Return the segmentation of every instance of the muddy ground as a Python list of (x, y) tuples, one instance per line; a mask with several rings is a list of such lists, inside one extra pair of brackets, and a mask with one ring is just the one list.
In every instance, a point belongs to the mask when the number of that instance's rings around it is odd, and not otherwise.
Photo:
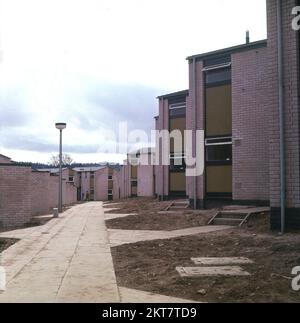
[[(293, 267), (300, 265), (300, 234), (293, 234), (280, 237), (273, 235), (260, 234), (255, 236), (251, 233), (237, 229), (215, 233), (177, 238), (169, 240), (160, 240), (120, 246), (112, 248), (113, 257), (118, 284), (125, 287), (204, 302), (300, 302), (300, 292), (293, 292), (291, 286), (291, 272)], [(194, 257), (225, 257), (227, 256), (244, 256), (253, 260), (254, 264), (241, 266), (252, 276), (240, 277), (181, 278), (174, 268), (178, 266), (195, 266), (189, 258)]]
[(0, 238), (0, 254), (5, 250), (18, 241), (17, 239), (4, 238)]
[[(293, 267), (300, 266), (300, 232), (287, 234), (283, 236), (271, 232), (269, 226), (269, 216), (265, 214), (259, 214), (251, 219), (242, 229), (235, 228), (213, 233), (170, 239), (135, 243), (112, 248), (112, 252), (117, 279), (120, 286), (203, 302), (300, 302), (300, 292), (293, 291), (291, 287), (292, 277), (291, 272)], [(208, 217), (207, 213), (203, 215), (205, 219), (198, 219), (199, 215), (193, 215), (190, 219), (186, 214), (178, 216), (163, 216), (157, 213), (158, 205), (153, 201), (143, 201), (139, 206), (134, 206), (135, 201), (130, 201), (127, 205), (123, 204), (119, 213), (138, 212), (138, 216), (111, 221), (107, 221), (109, 227), (124, 229), (158, 229), (163, 230), (193, 226), (198, 222), (205, 223)], [(254, 261), (254, 264), (240, 266), (252, 275), (251, 276), (241, 277), (215, 277), (181, 278), (175, 269), (178, 266), (195, 266), (189, 258), (193, 257), (247, 257)]]
[[(113, 210), (107, 213), (119, 213), (123, 214), (132, 213), (136, 213), (135, 215), (131, 215), (123, 218), (119, 218), (106, 221), (107, 228), (112, 229), (137, 230), (164, 230), (168, 231), (206, 225), (212, 216), (215, 214), (216, 210), (204, 211), (196, 210), (198, 211), (188, 210), (182, 212), (178, 212), (170, 214), (159, 214), (158, 212), (165, 210), (170, 203), (170, 201), (160, 202), (154, 199), (136, 198), (119, 202), (120, 204), (116, 204), (115, 208), (120, 208), (120, 210)], [(113, 204), (109, 204), (108, 208), (114, 207)]]

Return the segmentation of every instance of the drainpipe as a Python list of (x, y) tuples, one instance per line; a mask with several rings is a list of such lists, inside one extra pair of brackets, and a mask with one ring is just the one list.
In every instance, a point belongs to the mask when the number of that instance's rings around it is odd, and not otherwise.
[[(193, 61), (193, 75), (194, 91), (193, 95), (194, 111), (194, 122), (193, 143), (194, 150), (195, 156), (196, 158), (196, 153), (197, 149), (196, 145), (196, 141), (197, 121), (197, 73), (196, 58), (194, 58)], [(195, 175), (193, 180), (194, 200), (194, 209), (197, 209), (197, 178)]]
[(283, 46), (282, 42), (283, 38), (282, 31), (282, 4), (281, 0), (277, 0), (277, 37), (278, 49), (277, 47), (278, 55), (278, 89), (279, 97), (278, 95), (279, 103), (280, 130), (280, 192), (280, 196), (281, 218), (281, 234), (284, 234), (285, 230), (285, 209), (286, 205), (285, 178), (285, 167), (286, 169), (285, 160), (285, 136), (284, 132), (285, 128), (284, 105), (284, 94), (283, 57)]
[[(160, 157), (162, 162), (162, 193), (161, 200), (164, 201), (165, 184), (165, 167), (164, 162), (163, 164), (164, 158), (161, 156), (164, 154), (163, 150), (164, 144), (164, 138), (162, 141), (161, 151), (161, 155)], [(161, 98), (162, 106), (162, 128), (164, 131), (165, 127), (165, 125), (164, 127), (166, 121), (165, 118), (165, 102), (163, 98)]]

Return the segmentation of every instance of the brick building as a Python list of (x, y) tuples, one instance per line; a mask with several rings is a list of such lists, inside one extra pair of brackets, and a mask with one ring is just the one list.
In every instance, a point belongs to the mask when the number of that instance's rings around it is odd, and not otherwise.
[[(178, 129), (182, 134), (184, 130), (203, 130), (205, 134), (205, 170), (203, 176), (191, 177), (185, 177), (185, 164), (174, 166), (174, 159), (184, 159), (184, 151), (174, 151), (173, 144), (170, 144), (170, 166), (159, 166), (160, 179), (157, 188), (158, 195), (163, 198), (178, 196), (187, 196), (193, 206), (196, 199), (197, 207), (204, 207), (208, 200), (231, 200), (243, 204), (268, 204), (269, 196), (268, 136), (267, 117), (268, 101), (265, 95), (267, 84), (267, 78), (266, 74), (268, 54), (267, 49), (267, 42), (263, 40), (217, 51), (188, 57), (189, 67), (189, 90), (170, 94), (159, 97), (159, 116), (157, 122), (157, 130), (167, 129), (171, 131)], [(195, 143), (193, 143), (193, 153), (195, 153)]]
[(4, 155), (0, 154), (0, 164), (8, 164), (12, 163), (11, 158), (8, 157)]
[[(292, 13), (293, 8), (300, 5), (300, 1), (296, 0), (279, 1), (275, 0), (267, 0), (268, 32), (268, 39), (251, 43), (248, 37), (245, 44), (238, 46), (188, 57), (189, 67), (189, 90), (170, 94), (159, 97), (159, 115), (156, 119), (156, 130), (172, 130), (177, 129), (182, 132), (184, 121), (186, 130), (203, 130), (205, 135), (204, 172), (202, 176), (186, 177), (185, 184), (182, 175), (172, 175), (174, 154), (170, 144), (170, 166), (162, 166), (162, 160), (157, 168), (156, 194), (163, 200), (180, 195), (188, 197), (192, 206), (200, 208), (206, 207), (211, 200), (228, 201), (239, 204), (271, 205), (271, 224), (273, 229), (279, 229), (283, 220), (281, 209), (285, 211), (285, 223), (288, 228), (300, 228), (300, 139), (299, 84), (300, 76), (299, 31), (292, 29), (292, 21), (295, 17)], [(193, 155), (195, 155), (196, 147), (195, 139), (193, 139)], [(182, 158), (179, 151), (174, 158)], [(161, 153), (161, 142), (157, 150)], [(186, 165), (182, 163), (182, 171)], [(176, 109), (180, 115), (176, 116)], [(282, 44), (278, 43), (281, 38)]]
[(119, 165), (114, 166), (110, 166), (88, 167), (79, 167), (71, 169), (73, 173), (73, 179), (74, 183), (77, 188), (77, 195), (78, 201), (105, 201), (110, 200), (119, 199), (121, 194), (120, 190), (119, 175), (121, 169)]
[(135, 197), (153, 197), (155, 194), (155, 169), (153, 161), (154, 159), (154, 150), (151, 148), (143, 148), (129, 154), (126, 159), (119, 175), (120, 191), (120, 198)]
[[(267, 0), (268, 28), (268, 71), (269, 82), (268, 89), (270, 129), (270, 193), (271, 215), (271, 224), (273, 229), (278, 229), (281, 224), (281, 212), (282, 200), (281, 191), (282, 183), (286, 184), (284, 188), (285, 195), (283, 198), (285, 205), (285, 223), (288, 228), (300, 228), (300, 122), (299, 99), (300, 80), (299, 60), (300, 32), (292, 29), (292, 21), (295, 17), (292, 13), (292, 9), (296, 6), (300, 6), (300, 1), (296, 0), (287, 0), (278, 2), (275, 0)], [(280, 106), (281, 101), (283, 109), (283, 133), (282, 138), (280, 135)], [(285, 165), (280, 163), (280, 136), (284, 142), (284, 147), (281, 148), (284, 155), (284, 159)], [(281, 179), (280, 169), (284, 169), (284, 178)], [(281, 37), (282, 46), (277, 42)], [(282, 90), (282, 96), (280, 96), (280, 87)], [(282, 63), (282, 70), (280, 67)]]

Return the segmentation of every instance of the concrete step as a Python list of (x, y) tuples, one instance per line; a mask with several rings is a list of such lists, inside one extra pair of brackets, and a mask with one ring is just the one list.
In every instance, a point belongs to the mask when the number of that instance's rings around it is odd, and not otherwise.
[(212, 224), (215, 225), (222, 225), (237, 226), (241, 224), (241, 222), (245, 219), (241, 218), (215, 218)]
[(220, 212), (217, 217), (218, 218), (226, 218), (237, 219), (241, 219), (246, 218), (244, 217), (248, 214), (241, 213), (227, 212)]
[(179, 209), (184, 210), (188, 207), (184, 206), (172, 206), (168, 209), (171, 210), (181, 210)]

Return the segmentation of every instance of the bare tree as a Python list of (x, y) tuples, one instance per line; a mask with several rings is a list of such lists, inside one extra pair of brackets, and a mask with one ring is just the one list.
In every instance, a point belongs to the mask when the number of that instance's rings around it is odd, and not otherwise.
[[(62, 162), (63, 166), (69, 166), (73, 164), (74, 162), (74, 161), (71, 156), (67, 154), (63, 154), (62, 157)], [(59, 155), (53, 155), (48, 163), (49, 166), (55, 167), (59, 166)]]

